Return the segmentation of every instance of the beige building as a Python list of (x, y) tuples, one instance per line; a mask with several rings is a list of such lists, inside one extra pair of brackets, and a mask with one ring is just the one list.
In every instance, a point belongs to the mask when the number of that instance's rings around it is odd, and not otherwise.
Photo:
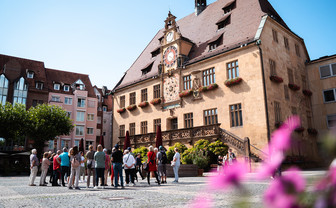
[(312, 94), (312, 101), (313, 125), (317, 130), (321, 138), (331, 129), (336, 126), (336, 55), (319, 58), (319, 59), (311, 61), (307, 66), (308, 77), (311, 88)]
[[(195, 13), (176, 21), (176, 17), (169, 13), (164, 26), (155, 36), (114, 89), (114, 98), (113, 143), (123, 142), (125, 131), (130, 131), (132, 146), (137, 147), (155, 143), (155, 132), (158, 125), (162, 128), (164, 145), (172, 145), (178, 141), (190, 145), (202, 137), (212, 140), (220, 139), (243, 155), (250, 149), (254, 156), (263, 157), (261, 149), (265, 147), (270, 139), (270, 135), (289, 115), (298, 114), (302, 119), (302, 127), (295, 134), (295, 143), (288, 155), (304, 157), (312, 161), (316, 154), (316, 136), (307, 132), (308, 127), (312, 124), (312, 114), (310, 96), (306, 96), (302, 90), (309, 90), (305, 65), (309, 58), (303, 39), (291, 31), (267, 0), (219, 0), (209, 5), (203, 0), (195, 0)], [(247, 137), (252, 145), (248, 147)]]

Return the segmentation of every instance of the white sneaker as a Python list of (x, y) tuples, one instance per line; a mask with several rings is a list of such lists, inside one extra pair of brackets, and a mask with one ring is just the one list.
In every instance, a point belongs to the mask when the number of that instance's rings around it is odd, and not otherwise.
[(133, 186), (136, 186), (135, 182), (134, 184), (133, 182)]
[(102, 186), (102, 189), (105, 189), (105, 186)]
[(98, 189), (98, 186), (95, 186), (94, 189)]

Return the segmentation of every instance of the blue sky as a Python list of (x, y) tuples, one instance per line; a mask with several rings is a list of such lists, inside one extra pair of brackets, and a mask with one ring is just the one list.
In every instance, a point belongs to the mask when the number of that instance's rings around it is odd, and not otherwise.
[[(194, 0), (134, 0), (130, 1), (100, 0), (60, 0), (56, 1), (44, 0), (0, 0), (0, 54), (2, 54), (43, 61), (48, 68), (57, 69), (89, 74), (93, 84), (100, 87), (104, 85), (112, 89), (125, 72), (129, 68), (159, 29), (164, 26), (164, 22), (169, 10), (179, 19), (194, 11)], [(322, 56), (336, 54), (335, 36), (336, 32), (336, 1), (330, 0), (313, 1), (309, 0), (270, 0), (273, 6), (291, 29), (297, 34), (304, 39), (311, 59), (315, 59)], [(216, 0), (208, 0), (209, 4)]]

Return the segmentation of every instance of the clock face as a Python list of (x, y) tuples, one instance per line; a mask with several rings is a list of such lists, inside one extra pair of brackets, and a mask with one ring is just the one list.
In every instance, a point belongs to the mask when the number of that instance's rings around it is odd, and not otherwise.
[(169, 32), (166, 36), (166, 39), (167, 43), (171, 42), (172, 40), (173, 42), (174, 34), (173, 32)]
[(178, 75), (176, 73), (175, 76), (173, 76), (169, 77), (164, 80), (164, 97), (165, 103), (166, 103), (180, 99), (179, 98), (178, 94), (179, 92)]
[(164, 65), (167, 67), (171, 67), (175, 64), (177, 55), (177, 51), (176, 47), (172, 46), (169, 46), (164, 52), (163, 57)]

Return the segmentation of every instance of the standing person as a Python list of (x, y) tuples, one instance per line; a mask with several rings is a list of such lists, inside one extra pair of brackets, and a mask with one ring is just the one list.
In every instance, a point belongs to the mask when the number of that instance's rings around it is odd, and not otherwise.
[(69, 176), (68, 175), (70, 163), (70, 161), (67, 148), (65, 147), (63, 148), (63, 152), (60, 156), (59, 154), (59, 158), (61, 159), (61, 174), (62, 186), (65, 187), (65, 184), (64, 179), (65, 175)]
[(37, 155), (37, 151), (38, 150), (34, 149), (33, 148), (32, 153), (30, 156), (30, 168), (31, 170), (29, 182), (29, 186), (37, 186), (34, 183), (36, 176), (38, 171), (39, 161), (36, 155)]
[(149, 148), (149, 152), (147, 153), (148, 159), (148, 163), (149, 169), (147, 175), (147, 179), (149, 186), (150, 184), (150, 173), (153, 172), (154, 172), (158, 185), (160, 185), (160, 181), (158, 177), (156, 163), (156, 155), (155, 155), (153, 146), (150, 146)]
[(106, 183), (101, 185), (106, 186), (107, 186), (107, 179), (110, 166), (110, 158), (107, 152), (107, 150), (105, 147), (103, 151), (105, 154), (105, 164), (104, 177), (104, 181)]
[[(80, 189), (78, 186), (80, 174), (80, 168), (81, 156), (78, 150), (78, 146), (74, 146), (70, 152), (71, 171), (70, 178), (68, 184), (68, 189), (73, 189), (72, 186), (74, 185), (75, 187), (75, 189), (80, 190)], [(75, 178), (75, 183), (74, 183), (73, 178)]]
[(54, 177), (53, 168), (53, 157), (57, 154), (53, 153), (50, 155), (49, 154), (49, 159), (50, 163), (49, 167), (50, 177), (49, 182), (52, 183), (53, 181), (53, 175)]
[(233, 154), (232, 149), (229, 149), (228, 152), (224, 158), (224, 160), (228, 163), (225, 163), (229, 166), (231, 166), (236, 159), (236, 157), (234, 153)]
[(158, 170), (161, 180), (162, 185), (163, 183), (167, 183), (166, 180), (167, 176), (166, 171), (166, 165), (168, 161), (166, 153), (163, 146), (160, 146), (159, 149), (160, 150), (157, 155), (159, 156), (157, 156), (158, 164)]
[(141, 155), (142, 154), (138, 153), (136, 159), (136, 165), (135, 174), (135, 178), (137, 181), (138, 183), (137, 173), (139, 172), (140, 175), (143, 181), (145, 179), (142, 174), (142, 164)]
[[(85, 159), (84, 154), (81, 150), (80, 153), (81, 157), (80, 172), (79, 180), (82, 175), (83, 181), (84, 183), (85, 181)], [(80, 181), (81, 183), (81, 180)]]
[(173, 183), (178, 183), (178, 179), (179, 179), (178, 173), (180, 165), (180, 156), (179, 151), (176, 147), (174, 150), (175, 152), (172, 163), (173, 168), (175, 177), (175, 181), (174, 179)]
[(45, 180), (48, 170), (50, 163), (49, 159), (48, 158), (49, 154), (50, 153), (46, 152), (43, 154), (43, 158), (41, 168), (40, 184), (40, 186), (46, 186)]
[(122, 167), (123, 155), (122, 151), (119, 150), (119, 146), (117, 143), (115, 146), (116, 151), (113, 153), (112, 154), (113, 169), (115, 178), (115, 182), (114, 184), (116, 189), (119, 185), (118, 182), (118, 178), (120, 178), (121, 186), (122, 190), (124, 187), (124, 185), (122, 171)]
[(53, 158), (53, 179), (52, 186), (60, 186), (57, 181), (59, 180), (57, 179), (60, 179), (61, 174), (60, 167), (61, 161), (59, 157), (59, 155), (62, 153), (60, 152), (62, 151), (58, 150), (56, 155)]
[(87, 188), (89, 188), (90, 183), (90, 179), (92, 173), (93, 187), (97, 186), (96, 185), (95, 180), (95, 165), (94, 156), (95, 152), (93, 150), (93, 146), (91, 145), (89, 146), (89, 150), (86, 154), (87, 164)]
[[(114, 186), (114, 172), (113, 168), (112, 155), (111, 156), (110, 160), (111, 168), (111, 186)], [(116, 151), (115, 147), (113, 147), (112, 150), (112, 154)]]
[[(97, 147), (97, 151), (94, 155), (95, 164), (96, 176), (96, 186), (93, 188), (98, 189), (98, 183), (100, 177), (102, 182), (101, 185), (102, 185), (106, 184), (104, 182), (105, 161), (105, 152), (104, 154), (102, 145), (98, 145)], [(105, 187), (103, 186), (102, 186), (103, 188)]]
[(123, 159), (124, 168), (126, 176), (126, 185), (128, 186), (130, 180), (131, 178), (131, 182), (135, 187), (134, 179), (134, 175), (135, 164), (135, 160), (133, 156), (129, 151), (130, 150), (125, 150), (124, 154)]

